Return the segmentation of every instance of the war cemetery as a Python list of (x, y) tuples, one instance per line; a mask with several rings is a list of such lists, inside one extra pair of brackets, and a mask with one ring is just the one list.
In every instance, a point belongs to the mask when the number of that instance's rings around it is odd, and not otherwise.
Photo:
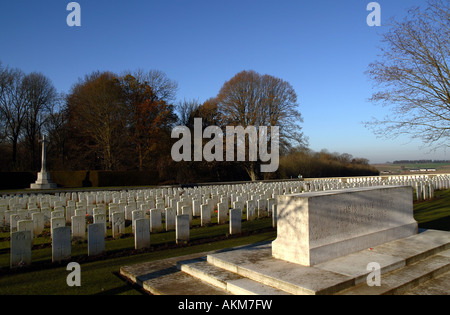
[[(329, 20), (335, 33), (324, 35), (315, 22), (335, 18), (315, 4), (288, 0), (283, 5), (249, 0), (240, 2), (242, 12), (256, 13), (229, 25), (229, 17), (237, 11), (219, 3), (193, 1), (172, 11), (171, 0), (162, 3), (120, 4), (102, 7), (97, 3), (71, 2), (62, 8), (64, 42), (78, 52), (62, 62), (53, 54), (49, 63), (5, 49), (0, 65), (0, 295), (139, 295), (164, 304), (168, 311), (277, 310), (286, 303), (300, 304), (297, 295), (449, 295), (450, 289), (450, 163), (448, 159), (450, 98), (449, 41), (450, 4), (448, 0), (424, 0), (410, 10), (398, 3), (388, 5), (372, 2), (358, 11), (350, 2), (334, 7), (341, 15), (339, 21)], [(55, 32), (54, 18), (61, 15), (50, 1), (35, 9), (46, 17), (39, 26), (17, 27), (21, 8), (16, 3), (0, 4), (0, 23), (12, 23), (18, 37), (42, 38), (34, 31)], [(152, 25), (168, 25), (164, 32), (140, 23), (149, 19), (143, 12), (152, 12)], [(401, 15), (384, 28), (381, 12)], [(301, 34), (302, 45), (313, 37), (314, 46), (306, 48), (290, 41)], [(118, 25), (102, 19), (114, 14), (127, 23)], [(99, 28), (116, 41), (113, 47), (98, 34)], [(124, 42), (143, 43), (143, 48), (122, 48)], [(244, 48), (231, 59), (230, 46)], [(205, 25), (225, 38), (219, 43)], [(294, 10), (311, 13), (301, 19), (293, 15)], [(367, 87), (359, 76), (362, 72), (374, 87)], [(363, 103), (367, 100), (379, 106), (375, 111)], [(154, 64), (166, 68), (169, 75), (150, 66)], [(102, 11), (101, 24), (93, 15)], [(266, 46), (274, 41), (281, 50)], [(152, 48), (142, 38), (151, 38)], [(200, 98), (187, 98), (195, 92)], [(199, 34), (199, 43), (191, 34)]]

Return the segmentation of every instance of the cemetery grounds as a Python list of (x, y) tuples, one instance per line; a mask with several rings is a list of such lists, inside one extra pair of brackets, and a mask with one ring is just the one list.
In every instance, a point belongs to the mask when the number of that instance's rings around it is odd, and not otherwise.
[[(213, 216), (210, 226), (201, 227), (199, 218), (193, 219), (190, 231), (190, 239), (187, 244), (175, 245), (175, 231), (151, 233), (151, 248), (144, 250), (134, 250), (134, 238), (131, 232), (131, 222), (127, 223), (126, 232), (119, 238), (113, 240), (109, 227), (105, 241), (106, 252), (102, 256), (88, 257), (87, 252), (87, 241), (72, 241), (72, 259), (60, 264), (52, 262), (50, 230), (47, 226), (43, 233), (33, 241), (32, 258), (32, 265), (26, 268), (13, 270), (9, 269), (10, 255), (10, 233), (9, 228), (1, 228), (0, 233), (0, 295), (138, 295), (143, 293), (140, 289), (131, 285), (119, 276), (119, 268), (123, 266), (185, 255), (238, 246), (265, 241), (273, 241), (276, 237), (276, 230), (272, 226), (272, 218), (264, 218), (251, 221), (243, 220), (242, 225), (242, 236), (229, 236), (229, 224), (217, 225), (217, 216)], [(414, 217), (419, 224), (419, 228), (445, 230), (450, 231), (450, 190), (436, 191), (433, 200), (414, 202)], [(81, 287), (71, 287), (67, 285), (67, 278), (70, 272), (66, 269), (68, 262), (78, 262), (81, 267)], [(247, 216), (244, 209), (243, 219)]]

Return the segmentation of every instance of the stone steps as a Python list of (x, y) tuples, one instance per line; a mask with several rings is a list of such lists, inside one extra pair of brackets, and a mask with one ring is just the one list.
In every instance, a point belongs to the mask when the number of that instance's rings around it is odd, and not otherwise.
[(263, 284), (244, 277), (211, 264), (206, 261), (206, 257), (203, 257), (197, 260), (185, 261), (178, 262), (177, 267), (183, 272), (223, 290), (235, 295), (285, 295), (289, 293), (283, 291)]
[[(374, 247), (310, 267), (303, 266), (273, 258), (271, 252), (271, 243), (256, 244), (214, 252), (199, 254), (194, 256), (173, 258), (169, 261), (151, 262), (151, 268), (139, 268), (144, 289), (154, 294), (198, 294), (209, 295), (213, 294), (262, 295), (280, 295), (284, 294), (305, 295), (327, 295), (336, 294), (340, 295), (419, 294), (423, 292), (440, 292), (444, 294), (450, 294), (450, 283), (444, 279), (450, 279), (450, 232), (428, 230), (422, 233)], [(370, 287), (366, 282), (367, 277), (372, 270), (366, 270), (369, 262), (377, 262), (381, 269), (381, 286)], [(167, 271), (158, 277), (159, 269)], [(132, 273), (128, 267), (121, 267), (126, 271)]]
[[(339, 295), (400, 295), (418, 286), (436, 278), (450, 271), (450, 250), (447, 250), (418, 261), (414, 263), (393, 271), (381, 276), (381, 286), (370, 287), (365, 282), (339, 293)], [(447, 288), (446, 294), (450, 293)]]

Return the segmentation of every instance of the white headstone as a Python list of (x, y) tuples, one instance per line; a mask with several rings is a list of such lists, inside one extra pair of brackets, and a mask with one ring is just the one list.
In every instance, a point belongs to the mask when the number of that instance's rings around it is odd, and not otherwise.
[(143, 219), (144, 217), (144, 212), (140, 210), (134, 210), (136, 211), (132, 211), (132, 231), (134, 234), (135, 226), (135, 221), (138, 219)]
[(201, 226), (203, 226), (207, 225), (211, 223), (211, 213), (210, 206), (206, 204), (203, 204), (199, 207), (201, 207)]
[(182, 243), (189, 241), (190, 232), (189, 230), (190, 226), (189, 219), (189, 215), (185, 214), (183, 215), (177, 215), (176, 218), (176, 242), (177, 244)]
[(67, 226), (68, 227), (58, 227), (53, 229), (52, 244), (52, 262), (60, 262), (71, 258), (71, 228)]
[(175, 209), (171, 208), (166, 208), (165, 211), (165, 225), (166, 231), (176, 230), (175, 229), (175, 223), (176, 213)]
[(242, 210), (240, 209), (230, 209), (230, 218), (229, 229), (230, 235), (239, 234), (241, 233)]
[(159, 209), (151, 209), (150, 212), (150, 231), (151, 233), (160, 232), (162, 229), (162, 223), (161, 210)]
[(16, 213), (10, 215), (10, 228), (11, 232), (16, 231), (17, 231), (17, 222), (21, 220), (24, 220), (24, 218), (23, 216)]
[(66, 218), (62, 217), (51, 218), (51, 235), (53, 235), (53, 229), (57, 227), (64, 227), (65, 225), (65, 219)]
[(200, 208), (201, 202), (198, 200), (194, 199), (192, 202), (193, 216), (196, 217), (200, 216), (201, 215)]
[(112, 216), (112, 237), (115, 238), (119, 237), (120, 235), (125, 233), (125, 213), (123, 212), (114, 212)]
[(30, 231), (17, 231), (11, 233), (10, 259), (10, 268), (15, 268), (27, 266), (31, 264), (31, 256), (32, 240)]
[(148, 248), (150, 247), (150, 224), (149, 219), (145, 219), (143, 218), (141, 219), (137, 219), (135, 222), (135, 231), (134, 235), (135, 239), (135, 249), (139, 249)]
[(41, 213), (45, 214), (44, 215), (44, 225), (50, 225), (51, 219), (51, 209), (47, 207), (43, 208), (41, 208)]
[(260, 199), (257, 201), (258, 207), (258, 218), (262, 218), (267, 217), (267, 199)]
[(107, 234), (107, 227), (106, 214), (104, 214), (100, 213), (102, 214), (97, 214), (93, 215), (93, 223), (100, 223), (104, 225), (104, 231), (105, 237)]
[(44, 230), (44, 214), (41, 212), (36, 212), (32, 214), (33, 228), (33, 233), (35, 237), (39, 236)]
[(71, 219), (71, 229), (72, 237), (75, 239), (80, 239), (84, 240), (86, 237), (86, 220), (85, 216), (81, 215), (82, 216), (72, 216)]
[(226, 204), (224, 203), (219, 203), (217, 204), (218, 212), (218, 224), (223, 224), (227, 223), (228, 217), (228, 208)]
[(181, 214), (185, 214), (189, 215), (190, 222), (192, 219), (192, 209), (191, 205), (184, 205), (186, 206), (182, 206), (182, 210)]
[(33, 240), (34, 236), (34, 232), (33, 234), (34, 226), (33, 221), (31, 220), (21, 220), (17, 222), (17, 231), (30, 231), (31, 233), (31, 237)]
[(246, 205), (247, 216), (247, 220), (250, 221), (256, 219), (256, 202), (253, 200), (247, 200)]
[(104, 226), (102, 223), (94, 223), (88, 225), (88, 256), (93, 256), (102, 254), (105, 250)]

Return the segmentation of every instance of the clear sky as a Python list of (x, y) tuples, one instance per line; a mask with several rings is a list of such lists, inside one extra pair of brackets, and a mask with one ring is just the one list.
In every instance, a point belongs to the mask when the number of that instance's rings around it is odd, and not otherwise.
[(81, 27), (70, 27), (66, 24), (68, 0), (0, 0), (0, 61), (5, 65), (19, 68), (26, 72), (38, 71), (49, 77), (60, 92), (69, 92), (72, 85), (87, 74), (97, 70), (108, 70), (119, 74), (127, 70), (146, 69), (159, 69), (179, 84), (177, 99), (197, 99), (201, 102), (217, 94), (223, 83), (242, 70), (254, 70), (262, 74), (269, 74), (286, 80), (294, 87), (299, 99), (299, 109), (304, 119), (303, 132), (309, 139), (310, 149), (317, 151), (325, 149), (331, 152), (348, 153), (356, 157), (366, 157), (373, 163), (405, 159), (450, 159), (450, 154), (442, 151), (432, 152), (420, 148), (421, 143), (404, 138), (393, 140), (379, 139), (361, 123), (374, 117), (382, 118), (387, 114), (386, 110), (367, 101), (373, 92), (372, 84), (364, 73), (370, 62), (376, 61), (381, 36), (390, 17), (402, 17), (411, 6), (425, 4), (425, 0), (381, 0), (382, 27), (369, 27), (365, 21), (369, 13), (366, 8), (371, 0), (121, 0), (78, 0), (81, 7)]

